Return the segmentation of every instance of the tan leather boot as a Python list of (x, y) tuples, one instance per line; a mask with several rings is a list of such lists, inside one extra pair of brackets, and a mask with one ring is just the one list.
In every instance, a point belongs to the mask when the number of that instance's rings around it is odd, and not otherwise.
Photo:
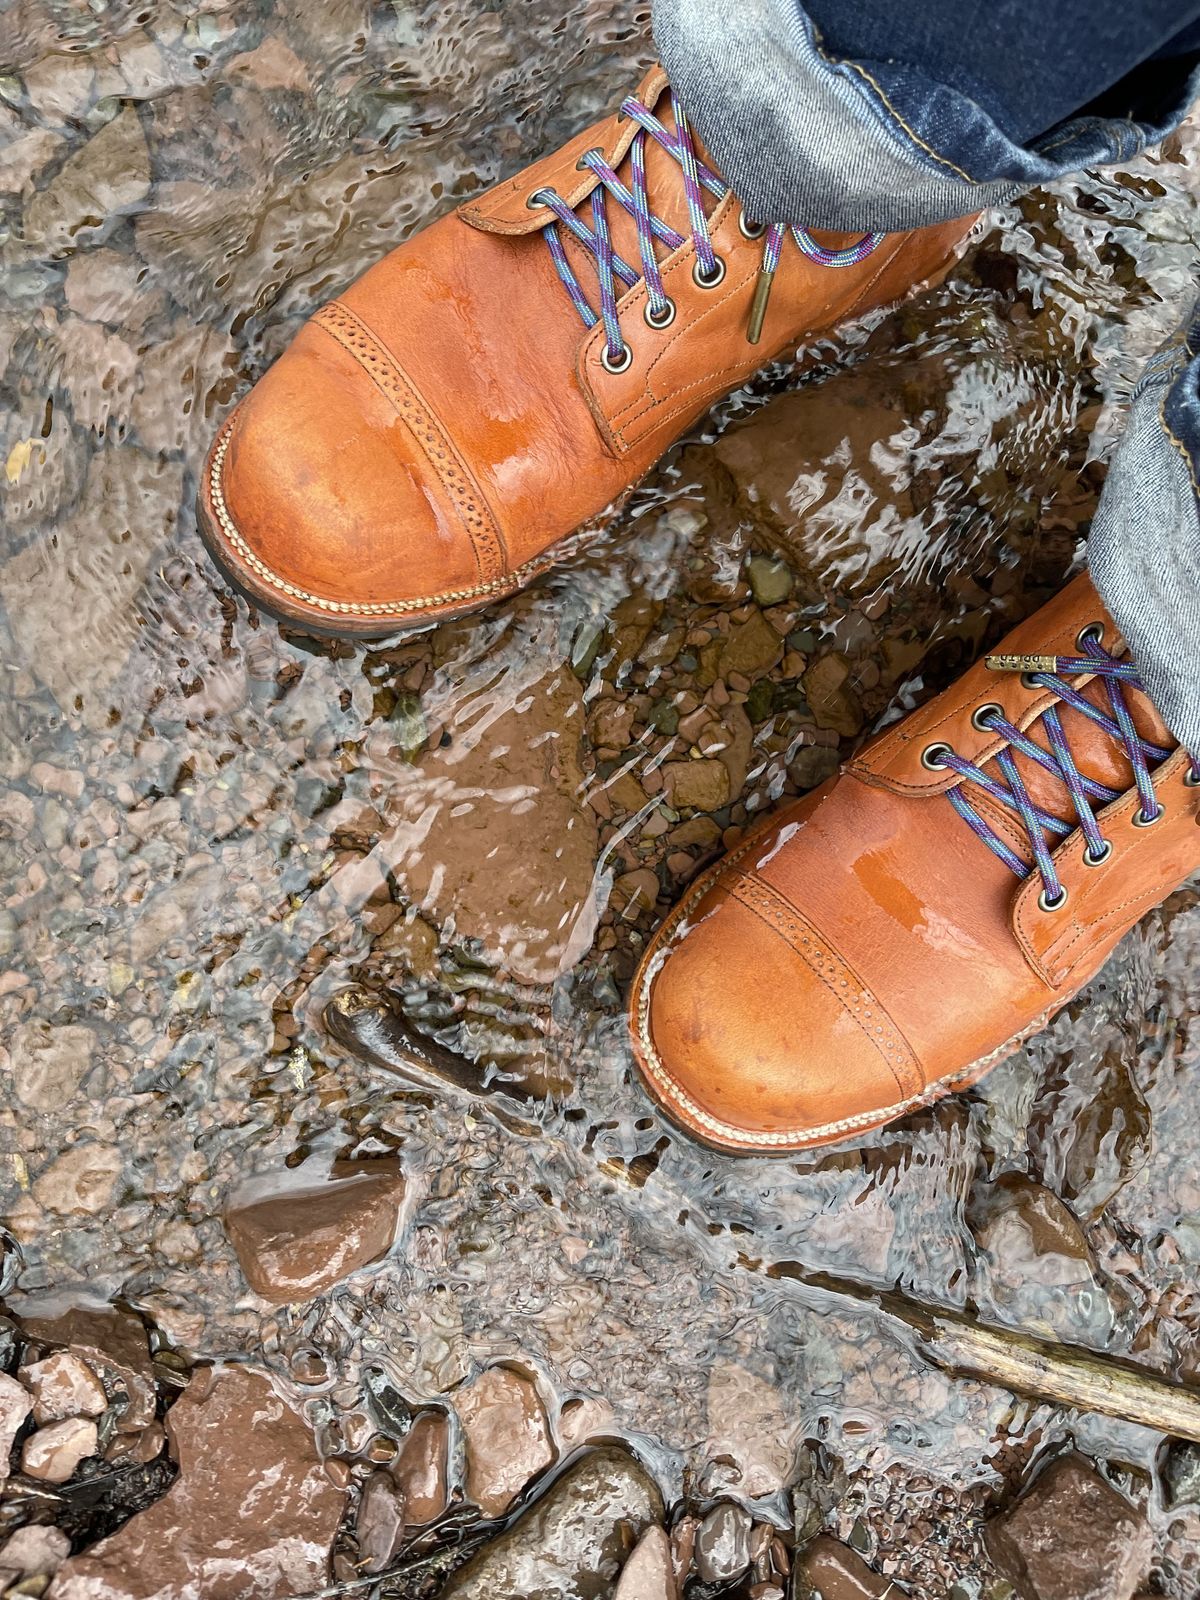
[(1041, 1027), (1098, 971), (1126, 930), (1200, 866), (1200, 784), (1191, 757), (1174, 742), (1144, 694), (1088, 578), (1080, 577), (949, 690), (877, 738), (834, 779), (766, 824), (697, 884), (656, 935), (635, 981), (630, 1007), (638, 1057), (650, 1089), (676, 1122), (699, 1140), (733, 1151), (785, 1152), (828, 1143), (876, 1126), (973, 1082)]
[(361, 637), (461, 614), (520, 588), (564, 554), (564, 540), (638, 481), (672, 441), (714, 402), (769, 359), (848, 318), (897, 299), (949, 267), (971, 221), (865, 241), (762, 229), (747, 220), (673, 105), (664, 73), (656, 68), (617, 114), (591, 127), (561, 150), (418, 233), (316, 314), (221, 429), (205, 466), (199, 504), (201, 529), (221, 568), (256, 604), (304, 628)]

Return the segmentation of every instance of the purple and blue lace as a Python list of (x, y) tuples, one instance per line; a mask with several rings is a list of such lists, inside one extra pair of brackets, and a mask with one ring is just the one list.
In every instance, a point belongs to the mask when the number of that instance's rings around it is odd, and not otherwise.
[[(991, 760), (1004, 780), (944, 745), (930, 746), (923, 758), (928, 766), (951, 771), (964, 781), (946, 792), (948, 799), (975, 834), (1022, 880), (1039, 871), (1044, 886), (1039, 902), (1045, 911), (1064, 906), (1068, 895), (1058, 876), (1052, 852), (1055, 845), (1079, 826), (1086, 842), (1085, 861), (1094, 867), (1108, 859), (1114, 846), (1103, 836), (1096, 812), (1119, 799), (1122, 793), (1081, 774), (1071, 751), (1057, 706), (1050, 706), (1039, 716), (1050, 746), (1045, 749), (1007, 719), (998, 706), (984, 706), (974, 716), (975, 725), (1002, 737), (1007, 743)], [(1137, 668), (1128, 660), (1112, 656), (1099, 641), (1096, 629), (1088, 629), (1079, 637), (1083, 656), (1049, 658), (1053, 670), (1035, 670), (1025, 675), (1029, 687), (1052, 691), (1060, 701), (1087, 717), (1115, 741), (1130, 763), (1141, 806), (1134, 819), (1138, 826), (1149, 826), (1164, 814), (1154, 788), (1154, 770), (1175, 753), (1173, 747), (1163, 747), (1139, 736), (1123, 694), (1127, 687), (1145, 693)], [(1015, 750), (1061, 781), (1070, 797), (1078, 823), (1067, 821), (1034, 804), (1013, 755)], [(971, 783), (1015, 813), (1027, 832), (1034, 860), (1032, 867), (997, 834), (963, 791)], [(1082, 673), (1104, 681), (1109, 705), (1108, 712), (1095, 705), (1066, 679)], [(1023, 658), (995, 657), (1002, 670), (1013, 670)], [(1194, 757), (1188, 782), (1200, 783), (1200, 758)], [(1029, 665), (1042, 658), (1028, 658)]]
[[(653, 327), (666, 327), (674, 317), (674, 305), (665, 290), (655, 245), (673, 253), (687, 240), (651, 211), (646, 180), (645, 139), (653, 139), (681, 168), (695, 257), (694, 273), (699, 284), (716, 287), (725, 271), (712, 246), (704, 197), (720, 203), (729, 187), (698, 158), (685, 112), (673, 94), (674, 135), (633, 95), (624, 100), (620, 113), (638, 125), (628, 150), (631, 180), (628, 186), (597, 149), (589, 151), (579, 162), (600, 180), (590, 197), (591, 228), (552, 188), (532, 193), (527, 203), (548, 207), (556, 219), (545, 228), (545, 237), (559, 277), (587, 328), (603, 320), (606, 335), (605, 358), (609, 366), (622, 371), (632, 358), (622, 335), (617, 309), (620, 296), (644, 278), (647, 290), (646, 319)], [(804, 255), (827, 267), (857, 265), (877, 247), (883, 234), (869, 234), (850, 247), (835, 251), (825, 250), (804, 229), (777, 224), (765, 228), (742, 222), (750, 237), (765, 236), (764, 255), (755, 307), (763, 306), (788, 232)], [(634, 219), (641, 270), (627, 263), (614, 251), (606, 207), (608, 194)], [(593, 309), (570, 262), (558, 229), (562, 225), (594, 259), (599, 283), (600, 313)], [(752, 321), (751, 343), (758, 338)]]

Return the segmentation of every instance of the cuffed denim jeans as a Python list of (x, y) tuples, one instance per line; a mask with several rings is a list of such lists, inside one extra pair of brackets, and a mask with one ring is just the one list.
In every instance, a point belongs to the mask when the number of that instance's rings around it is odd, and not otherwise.
[[(1200, 0), (829, 0), (672, 0), (654, 0), (654, 37), (673, 84), (721, 171), (753, 217), (859, 232), (908, 230), (1008, 202), (1023, 190), (1082, 168), (1127, 162), (1178, 126), (1200, 90)], [(1088, 539), (1090, 570), (1163, 718), (1189, 749), (1200, 752), (1200, 314), (1146, 367)]]

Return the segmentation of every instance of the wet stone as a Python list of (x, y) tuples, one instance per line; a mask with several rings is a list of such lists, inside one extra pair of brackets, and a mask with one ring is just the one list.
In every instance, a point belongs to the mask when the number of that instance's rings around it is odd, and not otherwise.
[(788, 598), (793, 586), (793, 577), (790, 569), (785, 562), (760, 555), (754, 555), (747, 564), (747, 577), (754, 599), (759, 606), (768, 607), (779, 604)]
[(448, 1497), (447, 1471), (449, 1448), (449, 1424), (445, 1414), (437, 1409), (419, 1413), (403, 1441), (391, 1472), (402, 1498), (406, 1525), (419, 1528), (433, 1521), (445, 1510)]
[(17, 1571), (23, 1576), (54, 1575), (70, 1552), (70, 1539), (57, 1528), (31, 1524), (18, 1529), (0, 1546), (0, 1571)]
[(796, 1600), (880, 1600), (895, 1592), (895, 1586), (887, 1579), (876, 1574), (849, 1548), (828, 1536), (821, 1536), (810, 1546), (797, 1570)]
[(845, 657), (836, 652), (820, 657), (803, 675), (804, 691), (819, 727), (832, 730), (845, 737), (853, 737), (862, 729), (864, 719), (861, 704), (848, 683), (850, 667)]
[(21, 1469), (26, 1475), (49, 1483), (60, 1484), (71, 1478), (83, 1460), (95, 1455), (98, 1449), (98, 1431), (95, 1421), (82, 1418), (68, 1418), (40, 1429), (27, 1438), (22, 1448)]
[(678, 1600), (679, 1590), (675, 1574), (670, 1540), (664, 1529), (652, 1525), (642, 1536), (622, 1569), (613, 1600)]
[(382, 1258), (394, 1243), (405, 1180), (397, 1168), (380, 1163), (336, 1168), (331, 1181), (317, 1187), (287, 1189), (227, 1210), (224, 1224), (248, 1284), (261, 1298), (280, 1304), (314, 1299), (354, 1272)]
[(702, 1520), (696, 1532), (695, 1547), (695, 1561), (697, 1573), (703, 1583), (728, 1582), (741, 1575), (750, 1564), (750, 1541), (752, 1522), (749, 1515), (742, 1507), (724, 1503), (713, 1508)]
[(122, 215), (136, 208), (150, 189), (150, 167), (146, 142), (136, 110), (131, 106), (102, 128), (65, 162), (46, 187), (32, 198), (25, 211), (25, 237), (53, 257), (74, 246), (84, 233), (94, 238), (98, 231), (109, 231)]
[(497, 1366), (487, 1370), (455, 1396), (455, 1405), (465, 1436), (467, 1463), (466, 1495), (489, 1517), (500, 1516), (526, 1484), (550, 1464), (553, 1454), (545, 1411), (533, 1379), (511, 1367)]
[(156, 1405), (155, 1376), (146, 1330), (139, 1319), (126, 1311), (98, 1307), (78, 1307), (56, 1317), (27, 1316), (22, 1321), (27, 1336), (42, 1343), (64, 1345), (102, 1379), (109, 1400), (121, 1402), (117, 1427), (120, 1432), (139, 1432), (154, 1420)]
[(0, 1485), (7, 1479), (10, 1469), (10, 1457), (15, 1437), (29, 1413), (32, 1403), (29, 1394), (17, 1380), (4, 1373), (0, 1373)]
[(595, 1600), (612, 1586), (628, 1551), (627, 1539), (662, 1521), (662, 1497), (646, 1470), (627, 1452), (614, 1446), (590, 1452), (558, 1478), (544, 1496), (526, 1510), (511, 1527), (451, 1578), (438, 1600)]
[(180, 1472), (167, 1494), (107, 1538), (64, 1563), (49, 1593), (53, 1600), (192, 1600), (196, 1595), (256, 1600), (319, 1589), (325, 1584), (330, 1548), (342, 1513), (343, 1495), (329, 1480), (307, 1427), (261, 1373), (242, 1367), (201, 1371), (167, 1414), (167, 1432)]
[(355, 1523), (355, 1535), (365, 1572), (373, 1573), (383, 1571), (396, 1555), (403, 1541), (405, 1522), (405, 1509), (402, 1497), (388, 1472), (379, 1470), (372, 1473), (364, 1485)]
[(722, 676), (736, 673), (752, 678), (770, 670), (781, 658), (783, 651), (783, 640), (762, 613), (755, 610), (745, 622), (733, 628), (720, 654), (719, 669)]
[(716, 811), (727, 804), (732, 796), (728, 770), (722, 762), (710, 758), (691, 761), (666, 763), (662, 769), (666, 793), (671, 807), (678, 809), (693, 809), (708, 812)]
[(801, 748), (788, 766), (788, 776), (799, 790), (806, 791), (817, 787), (836, 774), (839, 766), (839, 755), (835, 748), (816, 745), (809, 745)]
[(74, 1416), (97, 1417), (106, 1409), (108, 1401), (103, 1384), (92, 1369), (81, 1358), (65, 1350), (21, 1369), (20, 1378), (33, 1397), (33, 1417), (38, 1425)]
[(1041, 1473), (1014, 1507), (988, 1523), (985, 1533), (987, 1549), (998, 1569), (1015, 1584), (1025, 1600), (1131, 1600), (1148, 1569), (1154, 1541), (1145, 1515), (1103, 1480), (1088, 1461), (1075, 1454), (1057, 1459)]
[(14, 1030), (8, 1053), (15, 1092), (25, 1106), (38, 1111), (55, 1111), (74, 1097), (91, 1064), (95, 1035), (90, 1028), (73, 1024), (53, 1026), (42, 1021), (23, 1025)]
[(1200, 1504), (1200, 1445), (1179, 1440), (1172, 1440), (1168, 1445), (1162, 1469), (1168, 1508), (1186, 1504)]

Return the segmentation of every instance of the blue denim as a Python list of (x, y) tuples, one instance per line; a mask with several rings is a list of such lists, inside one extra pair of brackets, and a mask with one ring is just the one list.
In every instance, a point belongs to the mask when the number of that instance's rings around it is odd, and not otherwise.
[[(654, 0), (654, 37), (673, 84), (720, 170), (752, 217), (848, 231), (901, 231), (973, 214), (1084, 167), (1127, 162), (1177, 127), (1200, 92), (1200, 0), (891, 0), (768, 0)], [(1157, 708), (1178, 738), (1200, 753), (1200, 321), (1199, 316), (1147, 368), (1093, 524), (1088, 559), (1095, 583), (1127, 641)]]

